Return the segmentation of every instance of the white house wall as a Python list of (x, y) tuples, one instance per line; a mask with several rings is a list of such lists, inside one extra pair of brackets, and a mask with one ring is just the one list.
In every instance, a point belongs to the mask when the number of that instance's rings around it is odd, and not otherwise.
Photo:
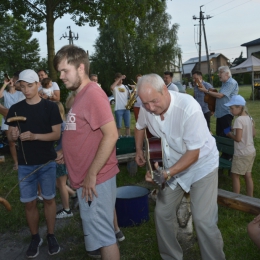
[(260, 45), (255, 45), (257, 46), (253, 46), (247, 47), (247, 57), (250, 57), (252, 53), (257, 52), (259, 52), (260, 50)]

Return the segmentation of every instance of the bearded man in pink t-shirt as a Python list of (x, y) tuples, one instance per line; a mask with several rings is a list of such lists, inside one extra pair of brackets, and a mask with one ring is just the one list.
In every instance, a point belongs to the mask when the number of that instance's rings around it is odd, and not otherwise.
[(72, 45), (68, 45), (61, 48), (54, 57), (54, 66), (56, 70), (60, 72), (60, 77), (67, 89), (76, 91), (76, 95), (71, 108), (68, 114), (65, 130), (63, 134), (62, 145), (63, 149), (58, 152), (57, 162), (62, 163), (64, 158), (69, 175), (71, 186), (76, 189), (79, 200), (80, 213), (82, 220), (86, 251), (91, 252), (100, 249), (101, 253), (102, 259), (120, 259), (120, 256), (114, 231), (113, 220), (116, 195), (116, 175), (119, 171), (116, 158), (115, 145), (118, 138), (117, 130), (110, 106), (105, 92), (89, 79), (88, 75), (89, 67), (89, 61), (87, 53), (81, 48)]

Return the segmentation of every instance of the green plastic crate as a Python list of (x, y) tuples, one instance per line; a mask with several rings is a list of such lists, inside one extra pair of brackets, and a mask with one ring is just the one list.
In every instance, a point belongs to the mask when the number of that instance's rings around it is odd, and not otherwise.
[(135, 141), (134, 137), (132, 136), (128, 137), (123, 137), (119, 138), (116, 144), (116, 155), (120, 155), (125, 154), (132, 153), (136, 152)]

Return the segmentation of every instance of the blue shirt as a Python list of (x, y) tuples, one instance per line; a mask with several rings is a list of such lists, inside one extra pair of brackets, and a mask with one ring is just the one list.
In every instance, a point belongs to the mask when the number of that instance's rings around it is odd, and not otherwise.
[[(194, 97), (196, 100), (200, 105), (204, 114), (210, 111), (208, 107), (208, 104), (205, 102), (204, 101), (205, 93), (199, 90), (197, 85), (195, 83), (194, 90)], [(210, 84), (210, 83), (203, 81), (202, 83), (206, 89), (209, 89), (214, 87)]]
[(224, 104), (228, 103), (231, 98), (233, 95), (237, 95), (239, 89), (237, 81), (230, 77), (226, 82), (222, 82), (222, 85), (219, 91), (219, 93), (221, 93), (225, 95), (221, 98), (216, 98), (216, 103), (215, 114), (214, 114), (216, 118), (220, 118), (228, 114), (231, 114), (230, 111), (229, 107), (225, 106)]

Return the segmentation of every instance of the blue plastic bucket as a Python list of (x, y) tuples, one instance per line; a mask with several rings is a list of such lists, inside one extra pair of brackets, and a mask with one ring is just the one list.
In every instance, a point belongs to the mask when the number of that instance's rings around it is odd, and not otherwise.
[(120, 227), (127, 227), (141, 224), (143, 222), (149, 220), (149, 208), (148, 199), (149, 189), (138, 186), (123, 186), (118, 188), (117, 189), (116, 208), (118, 223)]

